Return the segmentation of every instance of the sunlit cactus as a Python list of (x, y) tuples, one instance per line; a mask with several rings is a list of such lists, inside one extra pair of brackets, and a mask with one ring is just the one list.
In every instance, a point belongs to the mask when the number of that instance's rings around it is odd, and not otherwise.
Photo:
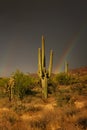
[(65, 73), (68, 73), (68, 66), (69, 66), (67, 61), (65, 61)]
[(46, 70), (46, 66), (45, 53), (45, 41), (43, 35), (42, 38), (42, 50), (40, 47), (38, 50), (38, 74), (41, 80), (42, 88), (42, 94), (44, 98), (47, 98), (48, 96), (48, 90), (47, 92), (48, 86), (48, 79), (51, 75), (52, 70), (53, 58), (53, 52), (51, 49), (50, 53), (50, 57), (49, 66), (48, 70)]

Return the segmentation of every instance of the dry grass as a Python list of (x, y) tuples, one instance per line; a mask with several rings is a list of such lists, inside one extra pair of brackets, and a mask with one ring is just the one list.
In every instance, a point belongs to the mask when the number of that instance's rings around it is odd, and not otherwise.
[[(0, 130), (69, 130), (86, 130), (87, 126), (87, 108), (86, 106), (80, 107), (77, 108), (76, 105), (71, 105), (69, 104), (65, 106), (61, 107), (57, 107), (54, 103), (54, 98), (53, 100), (51, 96), (51, 98), (49, 98), (47, 103), (38, 102), (37, 104), (29, 103), (30, 104), (26, 103), (22, 104), (22, 101), (19, 106), (13, 106), (9, 108), (5, 107), (5, 106), (0, 108)], [(15, 107), (16, 107), (16, 109), (12, 109)], [(50, 101), (52, 100), (53, 102)]]
[[(83, 76), (83, 79), (81, 74), (80, 83), (75, 83), (77, 84), (67, 86), (63, 85), (64, 86), (58, 86), (58, 88), (55, 94), (51, 94), (47, 95), (49, 96), (47, 100), (43, 100), (41, 96), (41, 93), (37, 93), (36, 95), (30, 95), (24, 98), (22, 101), (18, 99), (15, 99), (11, 102), (9, 102), (8, 97), (0, 97), (0, 130), (87, 130), (87, 87), (86, 78), (85, 80)], [(81, 77), (82, 79), (82, 83), (81, 81)], [(38, 89), (34, 90), (37, 91)]]

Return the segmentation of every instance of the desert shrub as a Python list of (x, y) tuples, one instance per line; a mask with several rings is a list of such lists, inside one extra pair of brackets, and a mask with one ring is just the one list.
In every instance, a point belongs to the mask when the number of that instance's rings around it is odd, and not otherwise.
[(20, 114), (24, 112), (26, 108), (25, 105), (19, 104), (15, 104), (17, 105), (13, 106), (13, 110), (18, 114)]
[(27, 107), (26, 108), (25, 112), (33, 112), (34, 113), (42, 110), (43, 108), (41, 106), (37, 106), (31, 105)]
[(72, 85), (70, 88), (71, 92), (74, 93), (78, 94), (79, 95), (86, 95), (87, 93), (87, 86), (85, 84), (79, 83), (81, 84)]
[(68, 95), (58, 94), (57, 101), (58, 106), (63, 106), (69, 103), (70, 99), (70, 95)]
[(42, 110), (42, 107), (38, 106), (31, 105), (27, 106), (22, 104), (17, 104), (15, 105), (14, 105), (12, 109), (18, 114), (22, 114), (28, 112), (33, 112), (34, 113), (39, 111)]
[(7, 111), (9, 110), (5, 111), (2, 111), (0, 114), (0, 118), (3, 122), (7, 123), (8, 121), (12, 126), (15, 122), (16, 124), (16, 120), (17, 121), (19, 117), (18, 118), (17, 114), (12, 111)]
[(81, 94), (82, 92), (82, 88), (78, 86), (73, 86), (72, 88), (71, 86), (71, 91), (77, 94)]
[(4, 90), (0, 90), (0, 98), (4, 98), (6, 96), (4, 92), (2, 91)]
[(9, 78), (0, 78), (0, 87), (5, 87), (8, 82)]
[(48, 81), (48, 93), (50, 94), (54, 94), (56, 90), (56, 85), (53, 79), (51, 77)]
[(27, 95), (32, 93), (31, 89), (34, 85), (34, 78), (30, 77), (32, 76), (26, 75), (22, 72), (21, 73), (18, 69), (13, 75), (15, 81), (14, 94), (17, 95), (20, 99), (24, 99), (22, 98)]
[(83, 75), (79, 77), (80, 82), (87, 84), (87, 75)]
[(57, 74), (55, 77), (56, 84), (57, 83), (60, 85), (68, 85), (76, 83), (78, 81), (75, 79), (76, 78), (72, 76), (65, 73), (59, 73), (61, 74)]
[(7, 95), (6, 90), (7, 92), (7, 83), (9, 79), (10, 78), (0, 78), (0, 98), (6, 97)]
[(69, 90), (65, 89), (58, 89), (58, 91), (55, 96), (56, 101), (58, 106), (61, 107), (65, 106), (66, 105), (73, 104), (72, 95), (71, 95)]
[(37, 119), (36, 121), (32, 121), (30, 124), (31, 128), (38, 129), (38, 130), (42, 130), (46, 129), (46, 121), (39, 120), (39, 122)]
[(81, 127), (81, 130), (86, 130), (87, 128), (87, 117), (80, 117), (76, 122), (76, 127), (77, 125), (80, 129)]
[(66, 110), (64, 107), (63, 112), (63, 113), (66, 117), (67, 118), (71, 119), (69, 118), (75, 116), (78, 114), (79, 110), (77, 109), (76, 108), (74, 105), (70, 105), (66, 107)]

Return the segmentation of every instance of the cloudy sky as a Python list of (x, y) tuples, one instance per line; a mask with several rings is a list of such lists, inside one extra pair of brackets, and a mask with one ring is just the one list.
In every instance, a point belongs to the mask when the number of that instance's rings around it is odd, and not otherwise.
[(10, 75), (10, 74), (18, 69), (25, 73), (29, 72), (32, 73), (37, 72), (38, 65), (36, 64), (38, 63), (37, 59), (38, 55), (38, 48), (41, 47), (41, 37), (43, 34), (45, 38), (46, 54), (46, 60), (47, 66), (48, 68), (50, 48), (51, 49), (52, 49), (54, 53), (53, 62), (53, 72), (57, 73), (58, 72), (63, 71), (64, 67), (64, 63), (66, 59), (67, 60), (69, 64), (69, 69), (76, 68), (86, 66), (87, 66), (87, 0), (0, 0), (0, 76), (5, 76)]

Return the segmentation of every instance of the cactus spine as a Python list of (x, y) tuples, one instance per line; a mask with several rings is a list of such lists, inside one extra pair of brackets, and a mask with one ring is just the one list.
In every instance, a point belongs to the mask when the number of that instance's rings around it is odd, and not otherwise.
[(42, 94), (45, 99), (48, 97), (48, 90), (47, 92), (48, 86), (48, 80), (51, 75), (52, 70), (53, 58), (53, 52), (51, 49), (50, 53), (50, 57), (49, 66), (48, 70), (46, 70), (46, 66), (45, 55), (45, 41), (43, 35), (42, 37), (42, 50), (40, 47), (38, 50), (38, 74), (41, 80), (42, 88)]

